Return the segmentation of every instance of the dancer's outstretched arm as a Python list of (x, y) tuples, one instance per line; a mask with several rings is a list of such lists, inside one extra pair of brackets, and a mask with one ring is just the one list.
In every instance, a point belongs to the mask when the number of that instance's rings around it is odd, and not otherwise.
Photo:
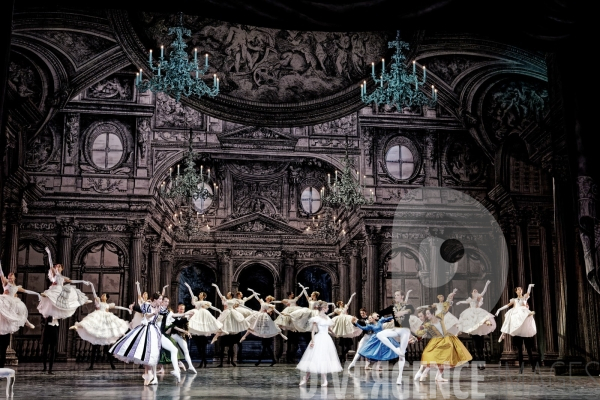
[(191, 296), (192, 302), (195, 302), (197, 298), (193, 293), (192, 289), (188, 283), (186, 281), (185, 283), (184, 282), (185, 286), (187, 286), (188, 289)]
[(225, 301), (226, 303), (226, 299), (227, 300), (225, 296), (224, 297), (220, 291), (219, 287), (214, 283), (212, 283), (212, 286), (216, 288), (217, 293), (224, 303)]
[(18, 291), (24, 293), (28, 294), (37, 295), (39, 300), (41, 300), (41, 296), (40, 293), (33, 291), (21, 288), (19, 288)]
[(120, 310), (128, 311), (130, 315), (131, 313), (132, 315), (132, 310), (128, 308), (120, 306), (115, 306), (117, 305), (110, 307), (108, 308), (112, 308)]
[(514, 305), (514, 301), (512, 299), (511, 302), (508, 304), (500, 308), (496, 311), (495, 315), (498, 316), (500, 312), (501, 311), (505, 309), (509, 308), (509, 307)]
[(311, 299), (308, 295), (306, 289), (308, 288), (301, 285), (303, 284), (298, 283), (300, 287), (302, 287), (303, 290), (301, 294), (305, 294), (304, 295), (307, 301), (311, 301)]
[(353, 293), (346, 304), (345, 304), (344, 308), (347, 310), (353, 299), (356, 294), (357, 293)]
[(534, 284), (529, 284), (528, 289), (528, 290), (524, 296), (525, 297), (529, 298), (530, 296), (531, 290), (534, 286)]
[(462, 300), (464, 301), (459, 301), (454, 304), (456, 305), (466, 304), (470, 303), (466, 300)]
[[(306, 291), (307, 287), (303, 287), (303, 289), (301, 293), (293, 299), (296, 301), (301, 297), (302, 297), (303, 294), (308, 297), (307, 293)], [(302, 286), (301, 284), (300, 286)]]
[(492, 281), (488, 280), (485, 285), (484, 289), (483, 290), (480, 294), (480, 296), (484, 296), (486, 292), (488, 287), (491, 282)]
[(458, 289), (456, 288), (446, 297), (447, 301), (448, 302), (452, 303), (455, 294), (457, 293)]

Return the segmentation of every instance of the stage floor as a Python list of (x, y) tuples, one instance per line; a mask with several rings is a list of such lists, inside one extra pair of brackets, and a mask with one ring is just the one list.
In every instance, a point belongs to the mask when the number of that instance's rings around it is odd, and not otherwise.
[[(357, 367), (350, 374), (345, 370), (334, 379), (329, 375), (329, 387), (321, 387), (320, 379), (301, 389), (298, 385), (301, 374), (291, 364), (278, 364), (273, 367), (263, 364), (256, 368), (253, 363), (216, 368), (211, 365), (204, 369), (197, 369), (198, 375), (182, 372), (182, 381), (178, 384), (168, 370), (155, 386), (143, 386), (142, 370), (135, 366), (118, 363), (116, 371), (111, 370), (108, 364), (99, 364), (94, 371), (85, 371), (88, 365), (81, 363), (55, 363), (55, 376), (42, 373), (40, 364), (24, 363), (16, 368), (16, 382), (14, 386), (14, 399), (45, 399), (50, 398), (111, 400), (120, 399), (169, 400), (210, 398), (255, 400), (264, 399), (428, 399), (484, 398), (489, 399), (600, 399), (600, 376), (554, 376), (549, 368), (541, 368), (540, 374), (534, 375), (528, 368), (523, 375), (518, 375), (516, 368), (508, 368), (490, 365), (483, 371), (472, 368), (457, 369), (444, 375), (450, 382), (436, 384), (433, 380), (415, 383), (412, 379), (414, 366), (407, 365), (403, 374), (404, 385), (396, 385), (397, 370), (378, 372)], [(5, 395), (5, 379), (0, 384), (0, 399)]]

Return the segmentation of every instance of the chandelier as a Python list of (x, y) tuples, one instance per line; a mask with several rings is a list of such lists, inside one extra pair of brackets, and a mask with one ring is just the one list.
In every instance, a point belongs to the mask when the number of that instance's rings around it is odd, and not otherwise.
[(194, 61), (190, 61), (187, 54), (184, 50), (187, 46), (182, 36), (191, 36), (191, 31), (183, 27), (183, 14), (179, 13), (179, 26), (169, 28), (168, 34), (177, 36), (171, 44), (172, 50), (169, 54), (170, 59), (166, 60), (164, 56), (164, 48), (161, 44), (160, 57), (157, 63), (153, 63), (153, 57), (152, 50), (150, 50), (148, 63), (153, 75), (150, 79), (142, 80), (142, 68), (136, 77), (136, 85), (141, 93), (150, 90), (154, 93), (162, 92), (174, 98), (178, 103), (182, 95), (187, 97), (195, 95), (201, 98), (204, 94), (214, 98), (219, 92), (219, 79), (213, 74), (213, 85), (212, 89), (204, 82), (203, 78), (208, 69), (208, 54), (205, 55), (204, 66), (200, 68), (198, 62), (198, 51), (194, 48)]
[(325, 207), (322, 219), (320, 214), (315, 221), (315, 217), (312, 218), (312, 222), (307, 223), (306, 233), (314, 237), (327, 242), (333, 242), (337, 240), (339, 236), (345, 234), (345, 230), (341, 229), (341, 222), (339, 218), (336, 222), (336, 217), (333, 216), (333, 210), (329, 207)]
[(388, 42), (388, 47), (397, 49), (392, 57), (392, 61), (389, 72), (386, 72), (384, 58), (382, 62), (381, 74), (377, 77), (375, 71), (375, 64), (372, 62), (372, 77), (376, 87), (374, 91), (367, 95), (367, 83), (365, 80), (361, 86), (361, 99), (366, 104), (374, 103), (378, 105), (384, 104), (393, 105), (399, 110), (405, 107), (421, 106), (426, 105), (430, 107), (434, 107), (437, 100), (437, 90), (432, 84), (431, 89), (431, 98), (428, 97), (418, 88), (426, 83), (426, 66), (422, 67), (422, 80), (419, 79), (416, 69), (416, 62), (412, 61), (412, 73), (409, 74), (406, 64), (406, 57), (401, 50), (409, 48), (408, 44), (400, 40), (400, 32), (397, 31), (396, 40)]
[(184, 207), (173, 215), (173, 224), (170, 224), (168, 228), (175, 233), (176, 238), (189, 241), (193, 238), (196, 237), (200, 238), (209, 236), (211, 227), (208, 222), (200, 212), (193, 210), (193, 206), (189, 205)]
[(337, 169), (332, 184), (330, 174), (328, 174), (327, 189), (321, 188), (321, 195), (324, 205), (330, 207), (335, 207), (344, 206), (348, 209), (357, 206), (373, 204), (373, 192), (371, 189), (370, 199), (365, 198), (363, 194), (365, 187), (365, 183), (366, 177), (363, 177), (363, 183), (361, 186), (359, 172), (355, 169), (353, 164), (348, 155), (348, 149), (350, 146), (346, 135), (345, 151), (345, 155), (342, 160), (343, 168), (339, 175)]

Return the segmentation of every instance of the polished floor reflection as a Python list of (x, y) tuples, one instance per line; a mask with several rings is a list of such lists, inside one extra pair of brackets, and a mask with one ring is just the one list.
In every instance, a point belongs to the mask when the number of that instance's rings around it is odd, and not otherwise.
[[(113, 372), (108, 365), (100, 365), (93, 371), (86, 371), (87, 365), (78, 363), (55, 363), (55, 376), (40, 372), (41, 367), (36, 364), (23, 364), (15, 368), (17, 376), (14, 388), (14, 398), (31, 399), (59, 398), (64, 399), (142, 399), (153, 400), (209, 398), (236, 399), (316, 399), (462, 399), (466, 398), (505, 399), (513, 398), (540, 399), (598, 399), (600, 395), (600, 376), (555, 376), (549, 368), (543, 368), (535, 375), (529, 370), (519, 376), (517, 369), (490, 365), (483, 371), (473, 368), (456, 369), (445, 374), (449, 381), (444, 383), (437, 383), (432, 380), (415, 383), (412, 379), (416, 365), (405, 368), (403, 385), (396, 385), (397, 369), (378, 371), (355, 368), (352, 373), (345, 372), (329, 378), (328, 387), (321, 387), (320, 377), (316, 377), (307, 387), (299, 387), (300, 374), (293, 365), (278, 364), (272, 368), (266, 364), (256, 367), (252, 364), (244, 364), (233, 367), (198, 369), (197, 375), (182, 372), (182, 381), (177, 385), (174, 377), (167, 372), (155, 386), (143, 386), (142, 371), (137, 366), (121, 364)], [(0, 382), (0, 399), (5, 394), (5, 382)]]

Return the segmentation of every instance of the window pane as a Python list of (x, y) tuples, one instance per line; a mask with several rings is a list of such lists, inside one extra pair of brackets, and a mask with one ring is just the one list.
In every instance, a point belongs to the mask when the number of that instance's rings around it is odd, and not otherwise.
[(114, 134), (110, 134), (108, 135), (109, 143), (109, 148), (112, 150), (123, 150), (122, 142), (118, 136)]
[(100, 134), (94, 141), (93, 145), (92, 146), (92, 150), (100, 150), (98, 151), (104, 152), (104, 151), (106, 147), (106, 141), (107, 137), (106, 134)]
[(399, 253), (389, 261), (388, 273), (389, 272), (401, 272), (402, 270), (402, 257), (401, 253)]
[[(46, 281), (47, 277), (46, 273), (27, 273), (27, 283), (25, 287), (29, 290), (35, 291), (39, 293), (44, 291), (46, 286)], [(28, 296), (33, 298), (37, 301), (37, 296)]]
[(123, 152), (122, 150), (115, 150), (111, 149), (107, 155), (106, 168), (111, 168), (116, 165), (117, 165), (120, 160), (122, 156)]
[[(213, 199), (209, 197), (205, 199), (204, 200), (200, 198), (194, 201), (194, 208), (195, 208), (197, 212), (204, 213), (211, 206)], [(204, 187), (210, 195), (213, 195), (213, 191), (210, 185), (204, 184)], [(199, 189), (201, 189), (201, 185), (199, 185)]]
[(401, 158), (403, 162), (413, 162), (413, 155), (411, 151), (406, 147), (404, 146), (400, 146), (400, 152)]
[(123, 145), (118, 135), (112, 134), (101, 134), (95, 139), (92, 148), (92, 160), (95, 165), (101, 168), (110, 168), (116, 165), (120, 161), (123, 154)]
[(414, 306), (415, 308), (421, 306), (421, 292), (421, 282), (417, 279), (405, 279), (405, 291), (412, 290), (410, 294), (410, 298), (408, 299), (408, 303)]
[(400, 164), (397, 162), (387, 162), (386, 164), (389, 174), (393, 177), (399, 179), (401, 178), (400, 169)]
[(106, 154), (104, 150), (100, 151), (98, 151), (94, 150), (93, 152), (92, 150), (92, 160), (95, 165), (100, 168), (106, 168)]
[[(94, 287), (97, 291), (101, 290), (103, 289), (98, 286), (99, 280), (99, 274), (97, 273), (84, 273), (83, 276), (83, 280), (85, 280), (91, 282)], [(86, 285), (82, 285), (81, 288), (82, 291), (87, 293), (91, 293), (93, 291), (92, 290), (91, 286)], [(89, 298), (92, 300), (94, 299)]]
[(411, 254), (406, 252), (402, 252), (403, 259), (404, 271), (407, 272), (417, 272), (418, 268), (418, 261), (414, 258), (413, 258)]
[(414, 164), (412, 163), (402, 163), (402, 173), (401, 178), (403, 179), (407, 179), (413, 174), (414, 168)]
[(400, 157), (400, 151), (399, 146), (392, 146), (388, 151), (386, 155), (386, 162), (398, 162), (398, 161)]
[(118, 293), (120, 289), (120, 284), (121, 274), (104, 274), (102, 280), (102, 289), (103, 293), (111, 293), (111, 299), (112, 297), (112, 293)]
[(84, 264), (87, 266), (100, 266), (101, 256), (101, 252), (99, 251), (94, 253), (89, 253), (85, 256), (84, 260)]
[(29, 246), (29, 257), (28, 264), (30, 265), (34, 265), (39, 266), (44, 265), (44, 254), (41, 253), (34, 250), (32, 246)]
[(104, 266), (110, 267), (114, 267), (119, 266), (118, 260), (118, 256), (117, 254), (110, 251), (105, 247), (104, 250)]
[(301, 197), (301, 202), (302, 208), (305, 212), (310, 214), (318, 212), (321, 206), (321, 200), (319, 191), (313, 187), (308, 187), (303, 190)]
[(18, 265), (25, 265), (26, 259), (26, 255), (27, 247), (22, 250), (18, 252)]

